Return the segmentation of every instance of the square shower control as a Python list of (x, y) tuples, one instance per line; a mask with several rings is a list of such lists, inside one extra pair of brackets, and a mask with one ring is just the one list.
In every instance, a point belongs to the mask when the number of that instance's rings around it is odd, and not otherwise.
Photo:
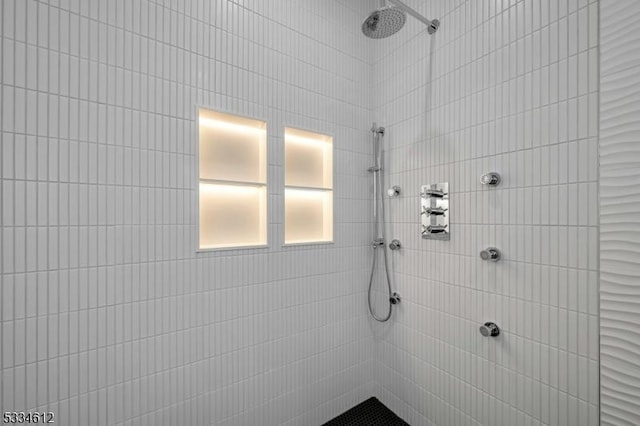
[(449, 215), (449, 187), (447, 182), (421, 186), (421, 235), (423, 239), (450, 240)]

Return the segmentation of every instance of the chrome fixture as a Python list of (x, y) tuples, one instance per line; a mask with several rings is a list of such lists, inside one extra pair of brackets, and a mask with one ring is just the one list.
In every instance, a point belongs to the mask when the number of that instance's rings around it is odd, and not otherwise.
[(398, 250), (401, 248), (401, 244), (399, 240), (397, 239), (393, 239), (389, 245), (389, 248), (392, 250)]
[(426, 25), (429, 34), (433, 34), (438, 30), (440, 23), (437, 19), (429, 20), (410, 7), (400, 0), (390, 0), (388, 1), (396, 6), (387, 6), (385, 1), (383, 0), (380, 8), (372, 12), (364, 21), (361, 28), (364, 35), (370, 38), (377, 39), (389, 37), (399, 31), (406, 24), (406, 14), (409, 14)]
[(428, 185), (423, 185), (421, 189), (421, 234), (422, 238), (427, 239), (450, 240), (449, 217), (449, 193), (448, 183), (444, 183), (440, 183)]
[(421, 233), (423, 238), (427, 239), (430, 238), (436, 238), (432, 235), (434, 234), (441, 234), (446, 233), (447, 229), (447, 225), (427, 225), (429, 226), (422, 225), (422, 231)]
[[(442, 198), (446, 195), (447, 195), (442, 189), (438, 188), (438, 189), (425, 186), (423, 186), (423, 189), (421, 193), (421, 197), (423, 198), (434, 197), (438, 198)], [(434, 186), (436, 185), (432, 185), (430, 186)]]
[(483, 185), (496, 186), (501, 183), (501, 176), (499, 173), (495, 172), (490, 172), (483, 174), (480, 179), (480, 180)]
[(401, 188), (398, 186), (393, 186), (393, 187), (388, 189), (387, 192), (389, 197), (394, 198), (398, 197), (400, 194)]
[(501, 254), (500, 250), (494, 247), (489, 247), (479, 253), (482, 260), (496, 262), (501, 259)]
[[(369, 310), (372, 316), (376, 321), (383, 322), (387, 321), (391, 317), (393, 305), (399, 304), (400, 300), (398, 294), (393, 292), (391, 286), (391, 276), (385, 240), (385, 223), (384, 182), (382, 170), (382, 165), (384, 162), (384, 152), (382, 148), (382, 141), (385, 131), (384, 127), (376, 127), (375, 122), (372, 128), (374, 159), (376, 163), (367, 170), (372, 173), (373, 183), (373, 232), (374, 238), (371, 243), (374, 249), (368, 289), (368, 302)], [(382, 252), (383, 261), (389, 305), (388, 310), (385, 316), (379, 317), (375, 312), (372, 305), (372, 300), (373, 286), (377, 260), (379, 251)], [(395, 240), (389, 244), (390, 249), (396, 242), (399, 248), (399, 242)]]
[(479, 330), (483, 337), (496, 337), (500, 335), (500, 329), (496, 323), (492, 322), (486, 322), (481, 326), (480, 325)]
[(424, 207), (423, 205), (423, 213), (421, 214), (436, 215), (444, 215), (448, 209), (440, 207)]
[(371, 243), (371, 244), (374, 249), (381, 247), (383, 247), (385, 244), (384, 239), (380, 238), (375, 238)]

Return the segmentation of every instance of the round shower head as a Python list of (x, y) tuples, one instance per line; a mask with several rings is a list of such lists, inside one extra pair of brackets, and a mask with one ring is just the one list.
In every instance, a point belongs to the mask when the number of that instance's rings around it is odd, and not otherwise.
[(404, 25), (406, 21), (406, 13), (397, 7), (384, 7), (374, 11), (365, 19), (362, 25), (362, 31), (364, 35), (370, 38), (376, 39), (389, 37), (399, 31)]

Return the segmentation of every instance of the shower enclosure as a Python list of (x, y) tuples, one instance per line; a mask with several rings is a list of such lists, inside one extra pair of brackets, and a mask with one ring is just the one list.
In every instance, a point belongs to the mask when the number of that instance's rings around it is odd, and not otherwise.
[(0, 5), (0, 409), (5, 424), (52, 421), (64, 426), (300, 426), (321, 426), (358, 406), (363, 418), (374, 412), (387, 426), (640, 425), (640, 37), (639, 0), (357, 0), (1, 0)]

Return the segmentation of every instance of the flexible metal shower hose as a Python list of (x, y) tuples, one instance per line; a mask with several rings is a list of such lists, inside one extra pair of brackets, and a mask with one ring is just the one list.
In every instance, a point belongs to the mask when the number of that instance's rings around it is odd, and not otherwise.
[[(390, 299), (392, 295), (391, 285), (386, 244), (376, 247), (374, 244), (374, 250), (368, 290), (368, 304), (370, 313), (375, 320), (381, 322), (385, 322), (389, 320), (392, 314), (392, 305)], [(383, 162), (382, 151), (380, 142), (381, 134), (374, 128), (374, 146), (376, 158), (376, 164), (373, 171), (374, 186), (374, 241), (376, 240), (375, 236), (380, 229), (380, 238), (385, 242), (385, 223), (384, 214), (385, 212), (384, 203), (382, 167)], [(387, 314), (383, 317), (378, 317), (375, 312), (372, 305), (372, 295), (375, 270), (378, 255), (377, 254), (378, 248), (381, 248), (383, 252), (386, 281), (388, 292), (388, 296), (387, 300), (389, 305)], [(380, 210), (376, 208), (380, 202)]]

